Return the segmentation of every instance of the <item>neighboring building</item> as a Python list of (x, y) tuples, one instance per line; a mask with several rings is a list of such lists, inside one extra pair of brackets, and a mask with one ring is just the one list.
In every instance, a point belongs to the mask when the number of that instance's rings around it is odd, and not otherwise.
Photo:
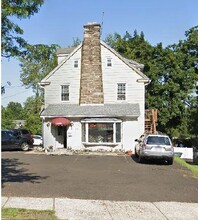
[(40, 83), (44, 90), (45, 105), (41, 115), (43, 123), (43, 129), (44, 147), (52, 146), (55, 148), (67, 148), (75, 150), (84, 149), (99, 150), (97, 149), (116, 150), (133, 150), (135, 144), (134, 140), (140, 136), (144, 131), (145, 97), (145, 85), (150, 82), (149, 78), (142, 73), (143, 65), (123, 57), (110, 47), (100, 40), (100, 25), (95, 23), (88, 23), (84, 28), (84, 40), (78, 47), (74, 48), (59, 49), (57, 52), (58, 62), (58, 66), (47, 75)]
[(12, 121), (15, 126), (15, 128), (21, 128), (25, 126), (26, 120), (14, 120)]

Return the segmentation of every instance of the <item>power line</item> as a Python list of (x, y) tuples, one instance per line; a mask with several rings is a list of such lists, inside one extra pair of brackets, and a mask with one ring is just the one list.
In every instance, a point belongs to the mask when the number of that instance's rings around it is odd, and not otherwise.
[(20, 94), (24, 93), (24, 91), (20, 92), (19, 92), (12, 95), (2, 97), (2, 99), (13, 97)]

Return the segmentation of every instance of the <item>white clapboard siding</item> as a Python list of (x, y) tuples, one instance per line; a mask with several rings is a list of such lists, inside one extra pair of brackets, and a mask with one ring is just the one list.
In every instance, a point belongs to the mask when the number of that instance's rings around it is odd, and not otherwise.
[[(140, 115), (137, 120), (134, 121), (130, 119), (123, 122), (123, 135), (122, 139), (123, 149), (130, 149), (134, 151), (135, 142), (134, 140), (140, 136), (144, 131), (144, 114), (145, 108), (144, 110), (145, 102), (145, 87), (144, 83), (139, 83), (136, 81), (142, 77), (133, 70), (118, 57), (107, 48), (102, 45), (101, 50), (102, 63), (103, 79), (104, 103), (138, 103), (140, 110)], [(121, 101), (117, 100), (117, 83), (126, 83), (126, 100)], [(107, 67), (107, 58), (111, 58), (112, 62), (112, 67)]]
[[(109, 50), (101, 44), (102, 69), (103, 73), (103, 80), (104, 102), (107, 103), (118, 103), (122, 102), (133, 103), (144, 103), (144, 85), (143, 83), (139, 83), (136, 81), (142, 77), (138, 75), (138, 74), (127, 65), (119, 58)], [(122, 101), (117, 100), (117, 83), (126, 83), (126, 100)], [(112, 60), (112, 67), (107, 67), (107, 58), (111, 58)]]
[[(140, 105), (144, 105), (144, 91), (145, 91), (143, 83), (138, 83), (137, 80), (141, 78), (138, 74), (127, 65), (119, 58), (113, 53), (101, 44), (102, 69), (103, 75), (103, 82), (104, 102), (105, 104), (116, 103), (123, 103), (121, 102), (130, 103), (139, 103)], [(81, 57), (81, 48), (76, 53), (59, 68), (48, 80), (51, 84), (45, 87), (45, 104), (48, 105), (48, 104), (63, 103), (61, 100), (61, 85), (67, 84), (70, 85), (70, 100), (65, 102), (66, 103), (75, 104), (79, 104), (80, 80), (80, 71), (81, 65), (80, 61)], [(126, 100), (121, 101), (117, 100), (117, 83), (126, 83)], [(106, 61), (108, 57), (112, 59), (112, 67), (107, 67)], [(79, 59), (79, 64), (78, 68), (74, 68), (73, 65), (75, 59)]]
[[(46, 86), (45, 89), (45, 105), (52, 104), (63, 103), (78, 104), (79, 102), (79, 97), (80, 79), (80, 75), (81, 61), (80, 63), (81, 57), (81, 51), (80, 49), (72, 56), (53, 74), (47, 79), (50, 83), (50, 85)], [(70, 100), (62, 103), (61, 99), (61, 85), (70, 85), (70, 92), (69, 90)], [(78, 58), (79, 62), (78, 68), (74, 68), (74, 60), (77, 60)]]

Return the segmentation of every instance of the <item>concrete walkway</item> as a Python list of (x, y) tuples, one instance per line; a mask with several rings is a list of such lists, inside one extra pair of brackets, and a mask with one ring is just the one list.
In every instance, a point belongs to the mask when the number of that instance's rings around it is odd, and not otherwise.
[(187, 220), (185, 219), (194, 220), (198, 220), (198, 203), (189, 203), (167, 202), (146, 202), (124, 201), (90, 200), (86, 200), (63, 198), (40, 198), (18, 197), (1, 197), (1, 207), (6, 208), (23, 208), (27, 209), (48, 210), (55, 210), (56, 215), (59, 219), (78, 220), (127, 220), (131, 219), (138, 220)]

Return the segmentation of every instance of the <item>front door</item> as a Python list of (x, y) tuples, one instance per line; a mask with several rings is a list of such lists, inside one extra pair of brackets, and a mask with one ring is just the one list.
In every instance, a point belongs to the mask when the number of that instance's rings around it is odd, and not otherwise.
[(67, 148), (67, 126), (64, 126), (63, 129), (63, 140), (64, 148)]
[(55, 131), (56, 135), (55, 136), (56, 142), (55, 147), (58, 148), (67, 148), (67, 126), (57, 126), (56, 128), (55, 126)]

